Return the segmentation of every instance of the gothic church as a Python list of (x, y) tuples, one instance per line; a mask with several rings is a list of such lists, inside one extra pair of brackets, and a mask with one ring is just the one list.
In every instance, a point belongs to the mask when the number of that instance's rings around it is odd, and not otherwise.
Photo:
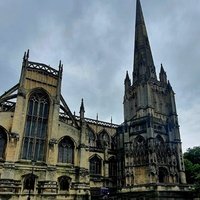
[(81, 101), (79, 116), (72, 113), (61, 93), (62, 74), (63, 66), (61, 61), (57, 70), (44, 64), (29, 60), (29, 50), (24, 54), (19, 82), (0, 96), (0, 199), (23, 200), (29, 199), (40, 200), (73, 200), (106, 199), (132, 200), (175, 199), (192, 199), (189, 188), (186, 184), (179, 129), (174, 92), (169, 82), (165, 70), (161, 64), (159, 79), (157, 77), (143, 15), (140, 0), (137, 0), (136, 7), (135, 40), (134, 59), (132, 78), (130, 79), (128, 71), (124, 82), (125, 89), (124, 94), (124, 122), (120, 125), (115, 124), (85, 117), (84, 102)]

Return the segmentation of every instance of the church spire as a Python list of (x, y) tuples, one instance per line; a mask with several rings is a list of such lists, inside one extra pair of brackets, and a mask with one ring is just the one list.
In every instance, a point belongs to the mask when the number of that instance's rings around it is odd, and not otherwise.
[(136, 14), (135, 33), (135, 41), (134, 58), (134, 62), (133, 79), (133, 83), (137, 82), (141, 80), (149, 80), (150, 78), (157, 79), (156, 77), (156, 73), (152, 55), (148, 37), (144, 19), (141, 5), (140, 0), (137, 0), (136, 7)]

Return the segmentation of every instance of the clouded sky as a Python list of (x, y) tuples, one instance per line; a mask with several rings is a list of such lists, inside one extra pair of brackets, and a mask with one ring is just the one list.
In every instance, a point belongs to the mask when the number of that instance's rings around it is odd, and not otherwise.
[[(60, 59), (64, 65), (64, 71), (62, 85), (62, 93), (72, 112), (75, 111), (78, 115), (81, 99), (84, 98), (86, 117), (95, 118), (98, 112), (100, 120), (110, 121), (111, 115), (113, 119), (113, 123), (119, 123), (123, 122), (123, 91), (124, 87), (123, 83), (127, 69), (132, 74), (133, 56), (133, 47), (135, 16), (135, 0), (36, 0), (32, 1), (22, 0), (14, 1), (12, 0), (0, 1), (0, 78), (1, 82), (0, 89), (0, 94), (9, 89), (17, 83), (19, 79), (23, 54), (25, 50), (30, 49), (30, 60), (47, 64), (57, 68)], [(173, 88), (176, 94), (176, 101), (179, 118), (180, 128), (184, 150), (190, 147), (200, 145), (200, 63), (200, 28), (199, 24), (200, 16), (200, 0), (167, 0), (163, 1), (159, 0), (141, 0), (148, 33), (157, 73), (159, 72), (161, 62), (164, 67)]]

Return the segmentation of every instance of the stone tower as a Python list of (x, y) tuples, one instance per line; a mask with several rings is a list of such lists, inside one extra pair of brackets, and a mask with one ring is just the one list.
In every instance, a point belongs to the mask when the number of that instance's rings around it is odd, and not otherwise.
[[(155, 192), (170, 190), (169, 187), (172, 189), (186, 183), (182, 153), (178, 120), (175, 101), (174, 92), (168, 80), (162, 64), (161, 65), (159, 76), (159, 81), (157, 78), (155, 67), (152, 55), (142, 10), (140, 1), (137, 0), (136, 7), (135, 40), (133, 72), (132, 76), (133, 78), (132, 82), (127, 71), (124, 83), (125, 87), (124, 98), (124, 123), (118, 129), (118, 149), (119, 153), (118, 172), (119, 176), (118, 181), (119, 188), (121, 188), (120, 193), (124, 194), (128, 192), (138, 193), (140, 191), (157, 191)], [(156, 185), (156, 189), (151, 187)], [(128, 199), (133, 199), (129, 197)]]

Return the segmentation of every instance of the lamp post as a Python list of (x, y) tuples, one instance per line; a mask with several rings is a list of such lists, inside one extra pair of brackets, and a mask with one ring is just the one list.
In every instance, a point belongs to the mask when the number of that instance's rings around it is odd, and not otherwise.
[[(28, 195), (27, 200), (30, 200), (31, 186), (32, 182), (31, 184), (32, 181), (35, 182), (34, 179), (34, 173), (33, 175), (34, 170), (34, 166), (36, 161), (34, 160), (31, 161), (32, 165), (32, 169), (31, 174), (29, 181), (29, 191)], [(33, 184), (34, 184), (34, 183), (33, 182)], [(34, 188), (34, 187), (33, 186), (33, 188)]]

